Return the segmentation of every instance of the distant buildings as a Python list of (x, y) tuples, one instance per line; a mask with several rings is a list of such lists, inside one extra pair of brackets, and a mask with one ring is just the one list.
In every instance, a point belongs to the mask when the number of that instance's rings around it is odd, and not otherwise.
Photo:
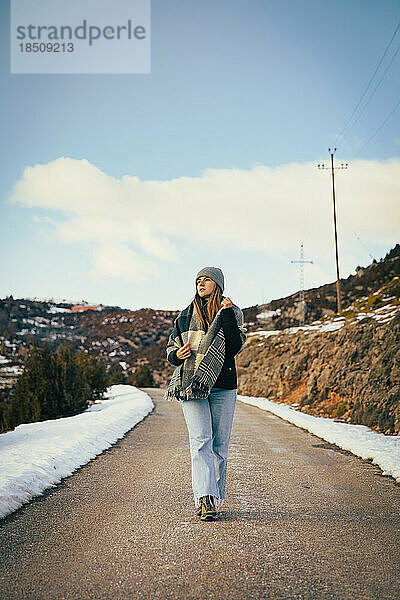
[(79, 312), (84, 312), (88, 310), (92, 310), (97, 311), (98, 309), (99, 308), (95, 305), (77, 304), (79, 305), (73, 305), (70, 310), (70, 312), (74, 313)]

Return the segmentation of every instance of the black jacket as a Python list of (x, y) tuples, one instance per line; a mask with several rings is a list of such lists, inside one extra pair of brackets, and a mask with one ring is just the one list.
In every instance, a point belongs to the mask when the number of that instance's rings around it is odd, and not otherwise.
[[(225, 338), (225, 359), (220, 373), (213, 387), (216, 388), (233, 389), (237, 389), (237, 375), (234, 357), (238, 353), (242, 346), (242, 342), (237, 322), (233, 308), (226, 308), (221, 311), (222, 326)], [(185, 361), (178, 358), (175, 351), (170, 354), (169, 361), (177, 367)]]

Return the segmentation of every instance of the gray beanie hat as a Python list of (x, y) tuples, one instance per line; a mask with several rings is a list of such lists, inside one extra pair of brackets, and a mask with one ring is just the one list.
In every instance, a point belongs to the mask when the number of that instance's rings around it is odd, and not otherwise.
[(217, 267), (205, 267), (198, 272), (195, 279), (195, 283), (197, 286), (197, 279), (201, 276), (208, 276), (220, 286), (222, 293), (224, 290), (224, 277), (223, 273), (221, 269)]

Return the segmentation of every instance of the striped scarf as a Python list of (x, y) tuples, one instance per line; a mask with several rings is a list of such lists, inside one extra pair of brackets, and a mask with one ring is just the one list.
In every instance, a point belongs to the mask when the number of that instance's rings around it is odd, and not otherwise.
[(225, 338), (222, 326), (221, 309), (217, 312), (206, 333), (203, 328), (192, 303), (182, 311), (176, 320), (167, 345), (167, 356), (173, 351), (178, 349), (186, 343), (190, 342), (191, 355), (180, 366), (176, 367), (163, 399), (170, 401), (175, 400), (180, 401), (192, 398), (207, 398), (223, 366), (225, 355)]

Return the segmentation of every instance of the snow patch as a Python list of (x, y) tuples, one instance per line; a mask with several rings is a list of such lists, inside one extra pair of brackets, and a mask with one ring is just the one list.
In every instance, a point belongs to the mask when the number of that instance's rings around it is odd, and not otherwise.
[(281, 314), (281, 310), (279, 307), (277, 310), (273, 311), (265, 311), (256, 315), (257, 320), (258, 319), (262, 319), (271, 318), (274, 316), (278, 316)]
[(70, 475), (78, 468), (87, 463), (113, 444), (154, 409), (154, 405), (149, 395), (133, 386), (120, 384), (107, 388), (107, 399), (98, 401), (81, 414), (70, 417), (18, 425), (13, 431), (0, 434), (0, 518), (10, 514), (32, 498), (50, 487), (54, 487), (63, 478)]

